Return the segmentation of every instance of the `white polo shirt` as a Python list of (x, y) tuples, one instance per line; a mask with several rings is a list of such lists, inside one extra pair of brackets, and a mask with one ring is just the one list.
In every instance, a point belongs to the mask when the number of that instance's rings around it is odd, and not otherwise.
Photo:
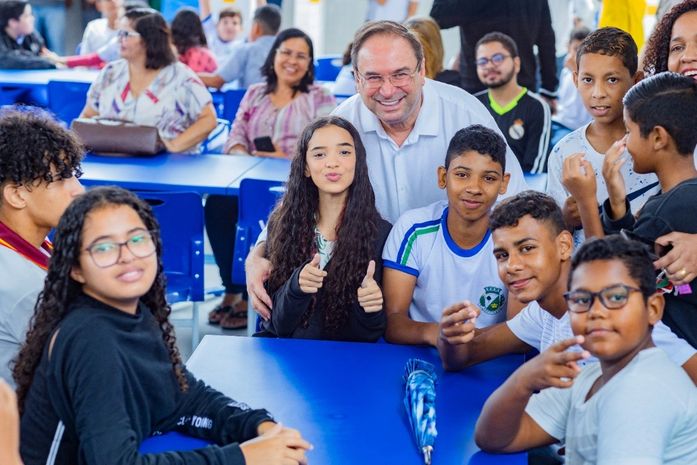
[[(533, 301), (506, 323), (516, 337), (541, 352), (545, 351), (552, 345), (563, 340), (574, 337), (568, 311), (559, 320), (540, 306), (537, 302)], [(674, 334), (668, 326), (660, 321), (653, 327), (652, 338), (657, 347), (663, 349), (671, 360), (680, 366), (687, 362), (697, 351), (688, 343)], [(593, 356), (578, 364), (584, 365), (590, 362), (598, 362)], [(577, 350), (582, 350), (577, 346)]]
[[(406, 211), (425, 206), (446, 198), (445, 190), (439, 189), (437, 181), (437, 167), (443, 165), (449, 141), (458, 130), (473, 124), (480, 124), (500, 133), (499, 128), (486, 108), (472, 95), (457, 87), (426, 79), (423, 88), (423, 102), (413, 130), (400, 148), (387, 134), (376, 116), (367, 108), (359, 94), (352, 96), (335, 109), (333, 114), (345, 118), (357, 128), (367, 152), (367, 161), (371, 182), (375, 193), (377, 209), (385, 219), (393, 223)], [(506, 171), (512, 175), (507, 192), (501, 199), (516, 194), (527, 189), (521, 166), (509, 147), (506, 156)]]

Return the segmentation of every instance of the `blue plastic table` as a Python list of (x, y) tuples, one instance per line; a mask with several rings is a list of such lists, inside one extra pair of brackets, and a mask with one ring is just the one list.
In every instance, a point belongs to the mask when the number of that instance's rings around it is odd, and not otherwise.
[(48, 106), (47, 88), (49, 80), (58, 81), (81, 82), (92, 83), (99, 72), (95, 70), (63, 69), (31, 70), (0, 70), (0, 103), (4, 105), (22, 101), (44, 107)]
[(203, 155), (169, 154), (165, 153), (153, 156), (135, 157), (113, 157), (88, 154), (82, 163), (83, 175), (81, 182), (88, 186), (99, 185), (118, 185), (125, 188), (141, 190), (190, 191), (206, 194), (237, 195), (239, 188), (239, 179), (263, 160), (255, 157), (236, 155)]
[[(255, 408), (266, 407), (282, 424), (299, 429), (315, 447), (308, 455), (309, 463), (339, 465), (374, 464), (417, 465), (423, 462), (412, 437), (403, 405), (402, 377), (406, 361), (411, 357), (418, 357), (437, 364), (439, 375), (437, 387), (437, 427), (439, 432), (433, 456), (433, 464), (527, 464), (526, 454), (494, 455), (479, 452), (473, 440), (474, 426), (484, 401), (522, 361), (522, 356), (503, 357), (457, 373), (442, 373), (436, 350), (429, 348), (408, 346), (283, 339), (271, 339), (225, 336), (206, 336), (186, 364), (194, 374), (224, 393)], [(168, 449), (196, 447), (189, 437), (165, 436), (146, 442), (146, 448), (163, 442)]]

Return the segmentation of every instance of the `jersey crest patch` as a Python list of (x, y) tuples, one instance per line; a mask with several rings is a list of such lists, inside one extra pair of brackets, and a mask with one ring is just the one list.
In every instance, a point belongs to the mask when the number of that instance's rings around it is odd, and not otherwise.
[(480, 296), (479, 303), (480, 309), (485, 313), (493, 315), (499, 313), (504, 307), (505, 301), (506, 299), (502, 289), (497, 287), (489, 286), (484, 288), (484, 293)]
[(515, 140), (519, 140), (524, 137), (525, 133), (524, 123), (522, 119), (518, 118), (519, 119), (514, 120), (513, 124), (509, 128), (508, 133), (511, 138)]

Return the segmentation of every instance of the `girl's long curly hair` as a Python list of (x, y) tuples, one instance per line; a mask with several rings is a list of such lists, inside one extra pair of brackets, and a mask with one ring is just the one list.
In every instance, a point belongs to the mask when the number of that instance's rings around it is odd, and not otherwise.
[[(270, 216), (268, 227), (267, 255), (273, 266), (267, 285), (268, 290), (273, 293), (287, 281), (295, 269), (310, 259), (317, 250), (315, 239), (315, 230), (319, 208), (319, 197), (318, 188), (306, 174), (308, 145), (315, 131), (323, 127), (334, 126), (344, 129), (351, 135), (355, 148), (356, 160), (354, 180), (348, 189), (348, 195), (336, 231), (336, 240), (330, 264), (330, 270), (319, 293), (322, 297), (324, 316), (324, 329), (330, 335), (335, 335), (347, 320), (349, 307), (358, 299), (356, 293), (366, 272), (368, 264), (372, 257), (380, 216), (375, 206), (375, 196), (369, 179), (365, 150), (358, 132), (351, 123), (341, 117), (329, 116), (316, 119), (305, 128), (298, 142), (297, 154), (292, 162), (285, 195)], [(315, 299), (303, 318), (303, 325), (308, 325), (315, 308)]]
[(56, 231), (53, 254), (50, 260), (43, 291), (39, 295), (31, 321), (25, 342), (22, 346), (13, 369), (13, 376), (17, 386), (18, 403), (21, 412), (41, 358), (43, 350), (54, 331), (69, 312), (71, 304), (81, 292), (82, 285), (70, 277), (71, 269), (78, 264), (83, 242), (83, 230), (86, 218), (92, 211), (111, 206), (127, 205), (135, 211), (151, 233), (156, 246), (156, 253), (158, 264), (158, 273), (150, 289), (140, 299), (150, 310), (161, 328), (163, 341), (168, 350), (172, 367), (182, 393), (188, 389), (181, 358), (176, 343), (173, 328), (168, 319), (171, 309), (165, 298), (165, 278), (162, 262), (162, 246), (159, 230), (159, 226), (149, 205), (130, 192), (119, 187), (102, 187), (93, 189), (75, 199), (62, 216)]
[(654, 75), (668, 70), (668, 61), (670, 45), (670, 41), (673, 27), (678, 18), (684, 14), (693, 11), (697, 11), (697, 0), (686, 0), (676, 5), (665, 14), (657, 24), (646, 45), (643, 61), (643, 69), (647, 75)]

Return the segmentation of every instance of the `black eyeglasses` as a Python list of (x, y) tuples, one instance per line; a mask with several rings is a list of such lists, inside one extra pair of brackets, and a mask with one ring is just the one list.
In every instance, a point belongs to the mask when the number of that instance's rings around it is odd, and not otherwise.
[(641, 292), (641, 289), (621, 284), (617, 284), (602, 289), (598, 292), (594, 292), (582, 290), (568, 292), (564, 294), (569, 310), (574, 313), (583, 313), (589, 311), (597, 297), (605, 308), (610, 309), (619, 309), (625, 306), (632, 292)]
[(497, 66), (499, 65), (508, 58), (512, 55), (506, 55), (501, 53), (497, 53), (489, 57), (482, 57), (476, 60), (475, 62), (478, 67), (484, 67), (491, 62), (493, 65)]
[(150, 256), (155, 253), (156, 249), (155, 243), (150, 232), (146, 231), (140, 231), (123, 242), (102, 241), (94, 243), (85, 249), (88, 253), (97, 267), (102, 268), (110, 267), (116, 264), (121, 258), (121, 250), (124, 245), (135, 258), (145, 258)]

